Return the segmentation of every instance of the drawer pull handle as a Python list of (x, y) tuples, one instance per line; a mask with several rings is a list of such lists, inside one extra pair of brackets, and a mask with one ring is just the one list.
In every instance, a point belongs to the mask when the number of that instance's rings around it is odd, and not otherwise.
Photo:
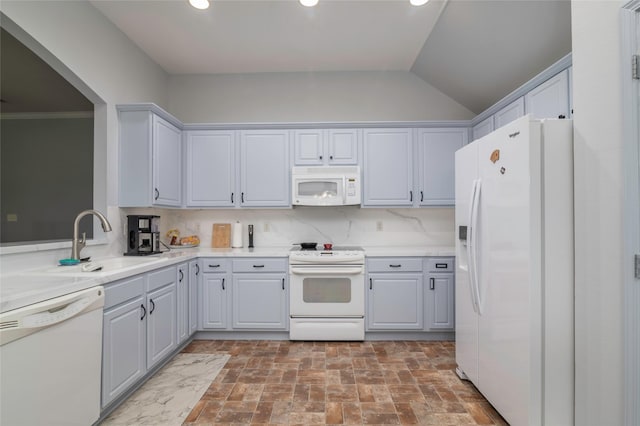
[(142, 303), (140, 306), (140, 307), (142, 310), (142, 315), (140, 319), (141, 321), (144, 320), (144, 319), (146, 315), (146, 309)]
[(253, 265), (254, 268), (263, 268), (266, 266), (264, 265)]
[(196, 263), (195, 265), (196, 269), (196, 274), (194, 275), (198, 276), (200, 272), (200, 269), (199, 264)]
[(438, 269), (446, 269), (448, 268), (448, 264), (444, 263), (436, 263), (435, 267)]
[(182, 270), (180, 268), (179, 272), (180, 276), (179, 280), (180, 284), (182, 282), (184, 278), (184, 274)]
[(430, 278), (430, 290), (435, 290), (435, 278)]
[(398, 268), (402, 266), (401, 264), (390, 264), (389, 267), (396, 268)]
[(225, 290), (225, 278), (222, 278), (222, 284), (221, 282), (222, 288), (222, 290)]
[(372, 290), (372, 278), (370, 278), (370, 290)]
[(282, 278), (282, 290), (285, 290), (285, 278)]
[(234, 202), (234, 194), (232, 191), (231, 196), (231, 204), (235, 203)]
[(150, 316), (154, 311), (155, 309), (155, 304), (153, 300), (151, 299), (150, 298), (150, 302), (152, 306), (152, 307), (149, 313)]
[(154, 188), (155, 195), (154, 200), (158, 200), (159, 196), (159, 190), (156, 188)]
[(214, 264), (216, 265), (209, 264), (208, 266), (211, 268), (217, 268), (221, 266), (220, 264)]

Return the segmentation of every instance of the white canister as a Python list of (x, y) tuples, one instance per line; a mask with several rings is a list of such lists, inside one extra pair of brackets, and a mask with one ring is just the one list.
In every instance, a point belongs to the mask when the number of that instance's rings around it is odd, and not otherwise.
[(233, 224), (232, 233), (232, 248), (241, 248), (243, 247), (242, 226), (242, 225), (239, 221)]

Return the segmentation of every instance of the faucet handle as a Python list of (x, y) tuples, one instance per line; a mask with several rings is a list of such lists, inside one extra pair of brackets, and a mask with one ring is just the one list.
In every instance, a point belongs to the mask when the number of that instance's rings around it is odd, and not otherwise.
[(85, 243), (86, 245), (86, 232), (82, 232), (82, 238), (78, 241), (84, 245)]

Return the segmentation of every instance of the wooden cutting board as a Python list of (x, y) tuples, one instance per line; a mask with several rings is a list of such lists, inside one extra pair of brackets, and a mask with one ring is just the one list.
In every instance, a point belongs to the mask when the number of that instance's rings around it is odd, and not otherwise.
[(226, 248), (230, 247), (231, 243), (231, 224), (213, 224), (212, 243), (212, 248)]

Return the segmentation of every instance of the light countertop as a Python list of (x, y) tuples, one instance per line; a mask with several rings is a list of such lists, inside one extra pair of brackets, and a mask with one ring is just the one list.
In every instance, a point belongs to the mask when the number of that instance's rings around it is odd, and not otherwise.
[[(121, 267), (107, 268), (97, 272), (80, 272), (79, 266), (69, 267), (57, 267), (51, 264), (43, 268), (14, 273), (0, 276), (0, 313), (5, 312), (42, 301), (89, 288), (101, 285), (166, 266), (172, 265), (203, 257), (287, 257), (292, 246), (279, 246), (281, 247), (235, 248), (221, 248), (201, 247), (177, 249), (158, 255), (149, 256), (137, 262)], [(401, 256), (454, 256), (454, 247), (396, 247), (380, 246), (378, 247), (364, 247), (366, 256), (384, 257)], [(94, 259), (94, 263), (104, 262), (105, 266), (109, 264), (110, 259)]]

